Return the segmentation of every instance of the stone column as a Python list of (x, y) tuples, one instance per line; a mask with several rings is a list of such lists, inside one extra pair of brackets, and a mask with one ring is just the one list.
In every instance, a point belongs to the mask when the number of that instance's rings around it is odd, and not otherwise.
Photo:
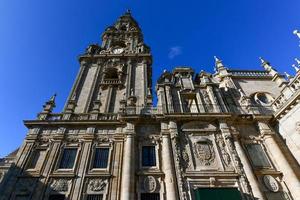
[(79, 163), (78, 170), (76, 174), (77, 176), (74, 182), (74, 192), (72, 198), (74, 200), (80, 200), (84, 183), (84, 178), (87, 170), (89, 159), (85, 159), (90, 157), (91, 148), (92, 144), (92, 139), (93, 141), (94, 135), (90, 133), (84, 136), (84, 138), (83, 142), (80, 147), (80, 151), (77, 153), (81, 153), (81, 158)]
[(164, 134), (163, 132), (162, 139), (162, 171), (164, 172), (165, 176), (166, 194), (166, 199), (169, 200), (175, 200), (177, 199), (176, 190), (176, 185), (175, 187), (176, 181), (174, 169), (174, 165), (173, 160), (172, 161), (173, 155), (171, 150), (171, 146), (170, 137), (169, 133)]
[(259, 189), (261, 188), (255, 175), (251, 167), (251, 164), (247, 157), (245, 152), (244, 151), (238, 138), (239, 137), (234, 137), (234, 144), (236, 148), (236, 150), (242, 163), (245, 173), (251, 186), (252, 192), (254, 197), (261, 200), (264, 200), (265, 198), (262, 191)]
[(171, 91), (171, 87), (170, 85), (166, 85), (165, 87), (166, 91), (167, 103), (168, 112), (170, 113), (174, 113), (174, 109), (172, 97)]
[(121, 194), (121, 200), (132, 200), (134, 199), (135, 177), (135, 162), (134, 137), (134, 128), (133, 124), (128, 123), (127, 126), (126, 134), (125, 138), (124, 145), (122, 168), (122, 173)]
[[(295, 165), (294, 170), (292, 167), (292, 163), (289, 163), (287, 159), (289, 156), (284, 154), (277, 143), (275, 139), (276, 135), (275, 134), (270, 128), (267, 123), (263, 122), (258, 122), (258, 126), (261, 134), (262, 134), (266, 148), (268, 149), (268, 152), (271, 156), (273, 160), (277, 164), (277, 168), (283, 173), (283, 178), (285, 181), (294, 199), (300, 199), (300, 184), (299, 175), (300, 171), (299, 166)], [(298, 175), (296, 171), (296, 169), (298, 171)]]
[(236, 169), (237, 173), (241, 174), (240, 175), (240, 180), (242, 183), (244, 191), (250, 195), (252, 194), (255, 198), (260, 200), (264, 200), (265, 198), (260, 188), (259, 184), (255, 175), (253, 171), (252, 170), (251, 165), (243, 149), (239, 140), (239, 136), (236, 132), (232, 137), (232, 135), (226, 122), (219, 122), (220, 126), (220, 129), (224, 138), (225, 138), (226, 144), (228, 148), (231, 153), (232, 160)]

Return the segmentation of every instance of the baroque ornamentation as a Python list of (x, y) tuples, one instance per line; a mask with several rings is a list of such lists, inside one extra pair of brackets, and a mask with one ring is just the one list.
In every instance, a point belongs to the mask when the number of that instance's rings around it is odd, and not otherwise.
[(157, 187), (157, 183), (155, 178), (152, 176), (146, 176), (144, 179), (144, 190), (148, 192), (150, 192), (150, 193), (155, 191)]
[(51, 186), (50, 186), (53, 191), (61, 192), (65, 192), (68, 191), (69, 187), (71, 184), (72, 180), (64, 179), (56, 179), (52, 182)]
[(106, 188), (107, 182), (105, 180), (101, 179), (91, 179), (90, 181), (89, 179), (88, 188), (91, 191), (100, 191), (104, 190), (105, 186)]
[(264, 184), (268, 190), (269, 190), (273, 192), (278, 192), (279, 188), (278, 182), (276, 180), (273, 176), (269, 175), (265, 175), (264, 177), (263, 175), (263, 180)]
[(196, 153), (196, 155), (199, 160), (201, 164), (207, 166), (212, 164), (215, 160), (215, 153), (214, 148), (212, 142), (208, 139), (204, 139), (197, 141), (194, 145), (194, 149)]
[(227, 167), (229, 167), (231, 165), (231, 161), (230, 156), (226, 150), (226, 146), (222, 136), (221, 134), (216, 134), (216, 140), (219, 147), (221, 153), (221, 157), (222, 161), (225, 165)]

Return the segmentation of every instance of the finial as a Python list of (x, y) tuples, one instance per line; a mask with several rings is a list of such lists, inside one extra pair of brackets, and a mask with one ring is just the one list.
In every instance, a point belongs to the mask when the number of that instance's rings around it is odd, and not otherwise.
[(284, 72), (287, 78), (290, 79), (293, 77), (286, 72)]
[(224, 66), (221, 59), (220, 59), (216, 56), (214, 56), (215, 62), (215, 71), (219, 71), (217, 70), (220, 69), (224, 68)]
[(265, 58), (259, 57), (260, 60), (262, 64), (269, 63), (265, 60), (263, 59)]
[(294, 63), (292, 66), (295, 70), (297, 73), (299, 70), (299, 69)]
[(75, 101), (76, 99), (76, 92), (74, 92), (73, 95), (72, 95), (70, 100)]
[(295, 58), (296, 63), (297, 61), (298, 66), (300, 66), (300, 60), (297, 58)]
[(300, 39), (300, 31), (298, 30), (294, 30), (293, 33), (295, 35)]
[(151, 96), (151, 88), (148, 88), (147, 92), (148, 94), (146, 95)]
[(166, 73), (168, 71), (165, 69), (164, 68), (163, 73)]
[(129, 9), (127, 9), (126, 12), (126, 14), (131, 14), (131, 10)]
[(215, 61), (217, 62), (221, 62), (221, 61), (218, 57), (214, 56)]
[(54, 95), (50, 98), (49, 102), (55, 102), (55, 99), (57, 95), (55, 92)]

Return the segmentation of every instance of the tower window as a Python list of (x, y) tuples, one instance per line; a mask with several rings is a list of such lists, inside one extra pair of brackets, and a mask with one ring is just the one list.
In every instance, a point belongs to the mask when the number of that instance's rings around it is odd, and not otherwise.
[(149, 167), (152, 166), (156, 166), (156, 161), (155, 150), (155, 146), (143, 146), (142, 149), (142, 165), (145, 166)]
[(33, 151), (33, 152), (29, 161), (29, 164), (27, 165), (27, 169), (40, 169), (43, 163), (46, 152), (45, 150), (37, 150)]
[(65, 148), (63, 152), (63, 153), (60, 163), (59, 168), (62, 169), (72, 169), (74, 165), (77, 153), (77, 148)]
[(106, 168), (108, 163), (109, 153), (109, 148), (96, 148), (95, 151), (93, 166), (93, 168)]
[(141, 200), (160, 200), (160, 198), (159, 193), (142, 193), (141, 196)]

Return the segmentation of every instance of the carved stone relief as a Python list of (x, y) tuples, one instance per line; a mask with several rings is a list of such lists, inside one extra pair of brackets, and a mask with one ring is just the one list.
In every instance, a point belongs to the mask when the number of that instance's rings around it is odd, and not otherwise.
[(225, 168), (232, 168), (231, 159), (229, 153), (227, 152), (225, 143), (221, 134), (216, 134), (216, 141), (220, 150), (222, 163), (225, 165)]
[(196, 154), (196, 156), (199, 160), (201, 165), (203, 165), (208, 166), (213, 164), (215, 160), (215, 153), (214, 148), (212, 142), (208, 139), (200, 139), (202, 140), (198, 140), (194, 145), (194, 150)]
[(70, 189), (72, 182), (72, 180), (71, 179), (67, 179), (61, 178), (63, 179), (54, 179), (51, 185), (50, 184), (50, 189), (51, 187), (52, 191), (61, 192), (66, 192)]
[(263, 175), (263, 180), (264, 184), (268, 190), (272, 191), (273, 192), (278, 192), (279, 190), (279, 185), (275, 178), (273, 176), (269, 175), (265, 175), (264, 177)]
[(88, 183), (88, 190), (91, 191), (96, 192), (103, 191), (105, 188), (107, 184), (107, 180), (101, 179), (102, 178), (99, 178), (95, 179), (90, 179)]
[(157, 183), (156, 179), (152, 176), (146, 176), (144, 179), (143, 183), (144, 189), (146, 192), (150, 192), (150, 193), (154, 192), (157, 188)]

